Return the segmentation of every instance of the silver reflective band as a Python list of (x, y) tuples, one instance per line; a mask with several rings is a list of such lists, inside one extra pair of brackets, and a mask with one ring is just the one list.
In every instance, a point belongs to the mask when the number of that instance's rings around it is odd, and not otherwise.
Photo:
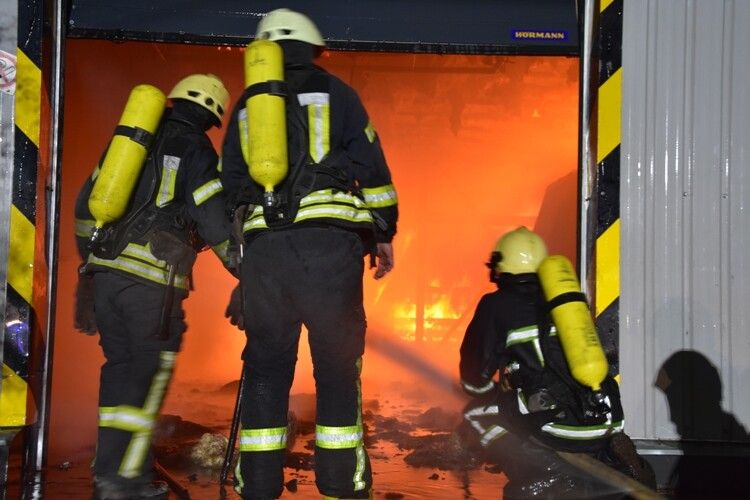
[(462, 380), (461, 381), (462, 387), (469, 392), (473, 394), (484, 394), (492, 390), (496, 384), (491, 379), (488, 383), (481, 387), (477, 387), (470, 384)]
[(203, 203), (209, 199), (214, 195), (222, 191), (223, 187), (219, 179), (214, 179), (207, 182), (192, 192), (194, 201), (196, 206), (199, 206)]

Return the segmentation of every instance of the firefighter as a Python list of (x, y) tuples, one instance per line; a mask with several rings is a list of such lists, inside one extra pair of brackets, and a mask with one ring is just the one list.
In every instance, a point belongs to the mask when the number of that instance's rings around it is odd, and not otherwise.
[(538, 269), (548, 253), (543, 239), (523, 226), (507, 233), (499, 239), (488, 263), (490, 279), (499, 288), (480, 299), (464, 337), (460, 350), (460, 372), (462, 388), (473, 398), (464, 411), (465, 428), (485, 450), (488, 457), (503, 467), (509, 480), (504, 492), (504, 498), (553, 497), (585, 498), (604, 494), (606, 489), (562, 461), (555, 451), (586, 453), (653, 487), (655, 478), (646, 463), (639, 458), (631, 441), (623, 431), (624, 421), (617, 382), (607, 374), (597, 394), (574, 379), (561, 346), (558, 334), (549, 314), (550, 307), (542, 291)]
[(316, 485), (326, 498), (370, 498), (371, 470), (363, 439), (360, 376), (366, 326), (362, 286), (365, 253), (373, 252), (374, 278), (383, 278), (393, 267), (392, 240), (396, 232), (397, 198), (379, 139), (355, 90), (312, 62), (325, 45), (317, 26), (305, 15), (283, 8), (267, 13), (258, 24), (256, 39), (276, 41), (283, 50), (286, 97), (286, 129), (281, 140), (288, 140), (288, 175), (276, 188), (277, 204), (266, 206), (263, 188), (251, 179), (246, 158), (252, 145), (244, 135), (252, 86), (247, 89), (233, 110), (222, 150), (222, 180), (231, 199), (250, 204), (244, 223), (245, 256), (240, 277), (244, 295), (246, 346), (243, 352), (245, 384), (241, 399), (240, 460), (235, 472), (236, 489), (245, 498), (276, 498), (282, 494), (289, 391), (293, 380), (301, 325), (306, 325), (312, 357), (317, 397), (315, 454)]
[[(96, 221), (92, 213), (91, 195), (106, 159), (97, 166), (80, 191), (76, 205), (76, 239), (83, 262), (80, 270), (76, 310), (76, 328), (92, 336), (98, 330), (105, 360), (100, 375), (98, 437), (93, 473), (96, 498), (105, 499), (167, 497), (167, 484), (151, 481), (153, 458), (150, 450), (156, 420), (171, 378), (177, 352), (186, 328), (182, 303), (191, 287), (190, 274), (197, 252), (208, 246), (226, 263), (229, 228), (225, 212), (226, 204), (217, 168), (218, 157), (206, 133), (211, 127), (219, 127), (229, 95), (220, 79), (210, 74), (193, 74), (179, 81), (168, 96), (173, 106), (164, 110), (123, 217), (105, 227), (108, 235), (102, 242), (91, 238)], [(116, 133), (128, 133), (126, 128), (119, 128)], [(114, 148), (114, 138), (107, 149)]]

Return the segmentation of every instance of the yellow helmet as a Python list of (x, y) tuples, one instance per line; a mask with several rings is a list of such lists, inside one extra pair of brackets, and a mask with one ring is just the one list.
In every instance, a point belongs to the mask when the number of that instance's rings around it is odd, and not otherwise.
[(503, 235), (496, 243), (491, 260), (493, 271), (499, 273), (522, 274), (536, 272), (543, 259), (547, 257), (547, 249), (542, 237), (522, 226)]
[(262, 39), (274, 41), (285, 40), (296, 40), (308, 43), (317, 46), (324, 47), (325, 43), (316, 25), (306, 16), (300, 13), (284, 8), (280, 8), (267, 13), (260, 21), (257, 27), (256, 34), (256, 39)]
[(221, 80), (216, 76), (212, 74), (193, 74), (184, 78), (177, 83), (168, 96), (171, 99), (184, 99), (195, 103), (211, 111), (217, 118), (220, 123), (229, 100), (229, 94)]

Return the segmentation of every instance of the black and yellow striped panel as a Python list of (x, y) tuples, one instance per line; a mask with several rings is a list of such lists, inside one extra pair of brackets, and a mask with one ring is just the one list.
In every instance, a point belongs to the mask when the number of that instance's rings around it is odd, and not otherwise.
[(3, 345), (3, 367), (2, 392), (0, 396), (0, 427), (18, 427), (31, 423), (36, 416), (28, 410), (27, 400), (30, 396), (28, 389), (31, 334), (35, 318), (33, 306), (33, 285), (36, 231), (37, 197), (37, 179), (39, 155), (42, 79), (41, 64), (42, 53), (41, 49), (43, 0), (27, 0), (18, 3), (18, 37), (16, 79), (15, 112), (14, 163), (12, 181), (12, 204), (10, 208), (9, 249), (7, 268), (7, 288), (5, 338)]
[(597, 186), (596, 263), (596, 291), (595, 312), (597, 326), (614, 373), (619, 372), (619, 362), (617, 354), (619, 346), (620, 246), (620, 156), (622, 101), (622, 24), (623, 0), (600, 0), (598, 55), (599, 65), (598, 80), (599, 84), (597, 102)]

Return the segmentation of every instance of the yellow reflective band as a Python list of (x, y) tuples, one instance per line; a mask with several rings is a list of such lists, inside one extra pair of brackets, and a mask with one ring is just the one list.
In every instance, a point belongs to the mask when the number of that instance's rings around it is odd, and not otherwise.
[(228, 250), (229, 246), (229, 239), (211, 247), (213, 251), (225, 265), (230, 261), (229, 260)]
[(95, 225), (95, 221), (93, 220), (75, 219), (75, 235), (78, 237), (83, 237), (87, 238), (91, 236), (93, 230)]
[(219, 157), (216, 168), (217, 172), (221, 173), (223, 168), (222, 159), (223, 158)]
[(372, 215), (367, 209), (358, 209), (354, 207), (348, 207), (340, 205), (316, 205), (316, 206), (305, 208), (301, 208), (298, 212), (295, 222), (319, 218), (330, 218), (359, 223), (362, 222), (372, 222)]
[[(176, 353), (172, 351), (161, 351), (159, 368), (153, 378), (141, 413), (155, 420), (163, 402), (167, 386), (171, 377), (175, 361)], [(132, 478), (142, 475), (144, 462), (150, 447), (153, 430), (153, 426), (146, 430), (135, 432), (132, 437), (124, 456), (118, 472), (123, 477)]]
[(361, 426), (330, 427), (330, 426), (316, 425), (316, 445), (325, 449), (336, 449), (355, 448), (360, 444), (363, 438), (363, 431)]
[[(301, 201), (300, 206), (294, 222), (299, 222), (314, 219), (330, 218), (357, 223), (372, 223), (372, 215), (362, 200), (349, 193), (332, 193), (332, 190), (320, 190), (305, 196)], [(246, 219), (243, 225), (244, 232), (255, 230), (264, 229), (268, 227), (263, 217), (262, 207), (258, 206)]]
[(376, 132), (374, 127), (371, 121), (368, 121), (368, 122), (364, 130), (365, 134), (367, 137), (369, 142), (372, 143), (375, 141), (376, 136)]
[[(166, 269), (158, 268), (143, 262), (132, 259), (122, 255), (112, 260), (98, 258), (92, 254), (88, 258), (88, 263), (122, 271), (163, 285), (168, 285), (168, 275)], [(174, 285), (175, 287), (187, 290), (187, 277), (183, 275), (176, 275)]]
[(510, 331), (506, 339), (506, 348), (516, 344), (530, 342), (534, 348), (538, 359), (541, 365), (545, 366), (544, 358), (541, 349), (538, 333), (538, 329), (534, 326), (530, 326), (515, 330)]
[(234, 471), (235, 477), (235, 483), (234, 489), (238, 494), (242, 495), (243, 490), (244, 486), (244, 480), (241, 473), (241, 453), (239, 457), (238, 457)]
[(249, 126), (247, 121), (248, 117), (247, 108), (243, 108), (239, 111), (238, 118), (238, 128), (241, 151), (246, 164), (249, 165), (250, 163), (249, 136), (248, 137)]
[(160, 185), (156, 200), (156, 204), (158, 207), (162, 207), (174, 199), (174, 193), (178, 170), (181, 160), (179, 157), (168, 155), (164, 155), (164, 162), (162, 172), (162, 176)]
[[(353, 479), (355, 491), (361, 491), (367, 486), (363, 479), (365, 470), (366, 460), (366, 453), (364, 447), (364, 439), (360, 439), (356, 449), (356, 454), (357, 460)], [(357, 370), (356, 389), (357, 387), (357, 417), (356, 426), (363, 434), (362, 413), (362, 395), (360, 374), (361, 376), (363, 360), (361, 356), (354, 362)], [(372, 495), (372, 491), (370, 491), (370, 496)]]
[(309, 104), (308, 109), (309, 139), (309, 146), (311, 158), (317, 163), (321, 161), (326, 156), (330, 149), (330, 108), (328, 104)]
[(117, 429), (132, 432), (147, 432), (154, 428), (155, 422), (155, 417), (140, 409), (135, 407), (124, 405), (113, 407), (99, 407), (99, 419), (98, 426), (100, 427)]
[(544, 425), (541, 430), (556, 437), (575, 440), (587, 440), (601, 438), (615, 433), (622, 432), (624, 428), (624, 420), (595, 426), (573, 426), (550, 423)]
[(469, 392), (473, 394), (478, 394), (476, 395), (487, 393), (495, 387), (494, 381), (490, 380), (488, 383), (481, 387), (477, 387), (472, 385), (468, 383), (461, 379), (461, 384), (464, 389)]
[(287, 439), (287, 427), (279, 427), (277, 428), (253, 429), (243, 429), (240, 433), (240, 452), (257, 452), (281, 450), (286, 449)]
[(363, 188), (362, 190), (367, 206), (371, 208), (381, 208), (395, 205), (398, 203), (396, 191), (393, 184), (387, 185), (375, 188)]
[(494, 441), (507, 433), (507, 430), (501, 427), (496, 425), (492, 425), (489, 430), (483, 434), (480, 440), (480, 444), (484, 447), (486, 447)]
[(194, 201), (196, 206), (198, 206), (209, 199), (214, 195), (222, 191), (223, 187), (219, 179), (214, 179), (207, 182), (192, 192)]
[(509, 331), (506, 340), (506, 346), (510, 346), (515, 344), (524, 342), (528, 342), (534, 339), (538, 339), (538, 331), (537, 327), (533, 326), (525, 327)]

